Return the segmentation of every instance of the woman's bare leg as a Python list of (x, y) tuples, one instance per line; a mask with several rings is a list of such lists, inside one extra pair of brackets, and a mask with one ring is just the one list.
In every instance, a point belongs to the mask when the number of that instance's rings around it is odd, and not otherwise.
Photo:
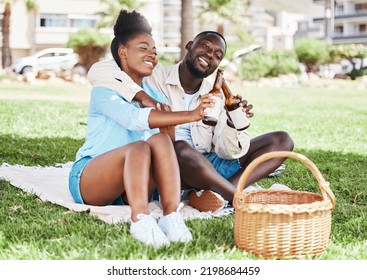
[(161, 200), (164, 215), (167, 215), (177, 210), (180, 200), (180, 173), (178, 164), (172, 141), (167, 134), (162, 133), (158, 133), (149, 138), (147, 141), (151, 147), (152, 159), (152, 174), (155, 184), (158, 188)]
[(93, 159), (87, 164), (81, 176), (80, 187), (82, 196), (85, 203), (93, 205), (108, 205), (120, 196), (126, 193), (127, 201), (131, 208), (131, 219), (135, 222), (137, 219), (136, 214), (149, 214), (148, 203), (148, 186), (150, 174), (151, 158), (151, 152), (150, 147), (147, 142), (139, 141), (127, 145), (108, 152)]

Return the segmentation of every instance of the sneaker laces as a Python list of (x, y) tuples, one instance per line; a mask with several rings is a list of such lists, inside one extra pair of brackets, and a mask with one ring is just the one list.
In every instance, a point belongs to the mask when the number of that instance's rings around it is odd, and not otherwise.
[(178, 207), (175, 212), (172, 212), (171, 214), (164, 216), (169, 219), (175, 227), (182, 229), (187, 229), (186, 225), (184, 223), (183, 218), (181, 218), (179, 211), (183, 208), (184, 204), (182, 202), (180, 203), (179, 203)]
[[(162, 217), (159, 224), (158, 225), (164, 228), (163, 231), (167, 236), (170, 241), (177, 241), (186, 242), (191, 240), (192, 236), (190, 231), (185, 224), (183, 218), (179, 212), (183, 208), (184, 204), (181, 202), (178, 206), (176, 210), (176, 211)], [(170, 225), (167, 228), (166, 225)]]
[(150, 217), (152, 216), (143, 214), (138, 214), (137, 217), (140, 220), (144, 220), (148, 222), (146, 222), (140, 223), (140, 226), (142, 226), (146, 232), (152, 231), (151, 232), (153, 237), (153, 241), (157, 241), (155, 240), (154, 240), (156, 236), (157, 232), (157, 227), (155, 226), (155, 222)]
[(183, 219), (180, 219), (181, 216), (180, 211), (184, 205), (182, 202), (178, 205), (178, 206), (175, 212), (173, 212), (170, 214), (166, 216), (166, 217), (170, 219), (173, 225), (181, 228), (185, 228), (186, 230), (186, 225), (184, 224)]
[[(136, 223), (141, 222), (137, 225), (140, 227), (147, 233), (151, 233), (153, 244), (153, 245), (157, 245), (159, 246), (163, 244), (165, 244), (166, 243), (162, 241), (163, 233), (158, 226), (155, 220), (152, 216), (145, 214), (137, 214), (138, 221)], [(144, 236), (144, 241), (142, 242), (148, 242), (147, 238), (148, 234)]]

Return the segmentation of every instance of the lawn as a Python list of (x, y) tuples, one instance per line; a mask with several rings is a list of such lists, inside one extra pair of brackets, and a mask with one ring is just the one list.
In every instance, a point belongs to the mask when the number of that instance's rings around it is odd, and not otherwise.
[[(275, 130), (287, 130), (295, 140), (295, 152), (303, 154), (314, 162), (330, 185), (337, 198), (336, 208), (332, 211), (332, 234), (327, 249), (318, 259), (331, 260), (367, 260), (367, 177), (366, 173), (367, 159), (367, 90), (351, 82), (329, 82), (327, 86), (311, 86), (284, 88), (233, 87), (233, 91), (243, 94), (254, 106), (252, 124), (248, 131), (253, 136)], [(155, 249), (144, 246), (130, 237), (128, 224), (109, 225), (85, 213), (73, 213), (60, 206), (42, 202), (34, 195), (22, 192), (5, 181), (0, 181), (0, 259), (32, 260), (97, 259), (120, 260), (124, 259), (209, 260), (257, 259), (253, 256), (235, 247), (233, 236), (233, 216), (204, 220), (193, 220), (186, 222), (193, 232), (194, 240), (187, 244), (173, 244), (168, 248)], [(44, 166), (72, 161), (85, 135), (90, 86), (59, 83), (46, 83), (30, 85), (2, 83), (0, 87), (0, 163)], [(266, 187), (276, 182), (285, 184), (294, 189), (318, 192), (316, 180), (306, 167), (297, 161), (288, 159), (284, 173), (273, 179), (266, 179), (259, 182)]]

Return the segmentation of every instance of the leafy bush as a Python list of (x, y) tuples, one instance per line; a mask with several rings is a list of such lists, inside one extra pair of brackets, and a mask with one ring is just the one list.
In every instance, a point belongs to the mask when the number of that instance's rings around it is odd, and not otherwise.
[(300, 70), (299, 63), (298, 59), (294, 51), (274, 51), (270, 52), (270, 54), (275, 61), (275, 65), (272, 71), (271, 72), (271, 76), (278, 76), (283, 74), (294, 73), (299, 73)]
[(67, 43), (67, 46), (74, 49), (74, 50), (79, 56), (79, 64), (87, 70), (96, 62), (102, 57), (104, 56), (111, 40), (109, 36), (98, 31), (93, 29), (80, 29), (78, 32), (71, 34)]
[(75, 33), (71, 34), (67, 43), (67, 46), (74, 49), (76, 51), (78, 47), (91, 45), (101, 47), (106, 47), (110, 44), (111, 39), (108, 35), (100, 33), (98, 30), (92, 29), (82, 28), (84, 29), (80, 29)]
[(255, 52), (248, 55), (244, 58), (239, 66), (239, 75), (241, 79), (253, 80), (257, 80), (262, 77), (266, 77), (270, 75), (271, 71), (275, 64), (273, 58), (264, 52)]
[(297, 55), (299, 61), (305, 64), (307, 72), (316, 72), (318, 65), (319, 65), (329, 60), (329, 51), (327, 43), (325, 41), (319, 40), (313, 38), (305, 37), (296, 42), (295, 47), (295, 51)]
[(270, 52), (255, 52), (249, 55), (244, 58), (239, 66), (239, 72), (238, 74), (241, 79), (253, 80), (257, 80), (262, 77), (276, 77), (282, 74), (295, 73), (299, 73), (299, 63), (297, 58), (294, 52), (290, 51), (272, 51)]
[[(345, 59), (349, 60), (353, 68), (347, 75), (351, 77), (352, 80), (356, 79), (356, 77), (362, 76), (367, 72), (363, 70), (364, 65), (363, 64), (363, 59), (367, 57), (367, 46), (360, 44), (344, 44), (346, 45), (341, 45), (333, 46), (330, 51), (330, 54), (334, 61), (337, 61), (341, 59)], [(360, 60), (359, 66), (356, 65), (358, 60)]]

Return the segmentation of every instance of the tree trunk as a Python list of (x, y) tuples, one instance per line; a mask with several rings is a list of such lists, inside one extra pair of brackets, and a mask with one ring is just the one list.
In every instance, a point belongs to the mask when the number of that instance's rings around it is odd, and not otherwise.
[(191, 40), (193, 39), (193, 9), (192, 0), (182, 0), (181, 3), (181, 34), (180, 55), (180, 60), (181, 58), (182, 60), (186, 53), (185, 45)]
[(9, 67), (12, 63), (12, 57), (10, 45), (10, 23), (11, 7), (10, 3), (6, 3), (4, 9), (3, 17), (2, 22), (2, 67), (4, 68)]

